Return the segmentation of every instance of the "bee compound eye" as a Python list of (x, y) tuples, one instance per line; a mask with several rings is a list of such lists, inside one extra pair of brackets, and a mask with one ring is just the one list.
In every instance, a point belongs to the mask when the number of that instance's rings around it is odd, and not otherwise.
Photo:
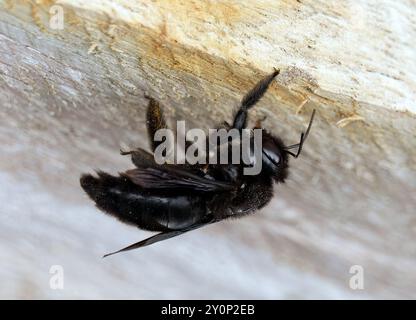
[(281, 157), (280, 156), (278, 153), (270, 151), (270, 150), (265, 149), (264, 151), (263, 149), (263, 154), (265, 155), (267, 159), (275, 165), (279, 165)]

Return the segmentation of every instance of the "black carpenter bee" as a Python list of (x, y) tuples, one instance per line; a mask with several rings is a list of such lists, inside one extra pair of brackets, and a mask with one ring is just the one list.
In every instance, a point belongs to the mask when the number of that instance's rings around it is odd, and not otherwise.
[[(180, 235), (189, 231), (229, 218), (241, 217), (255, 212), (266, 205), (273, 197), (273, 182), (284, 182), (288, 173), (288, 155), (297, 158), (301, 152), (303, 144), (309, 133), (315, 113), (314, 109), (306, 132), (301, 134), (299, 143), (285, 147), (281, 139), (273, 136), (264, 129), (262, 131), (262, 148), (261, 153), (262, 169), (258, 175), (243, 175), (243, 164), (188, 165), (168, 164), (159, 165), (155, 161), (153, 154), (141, 149), (125, 152), (121, 150), (122, 155), (130, 155), (135, 168), (115, 176), (99, 171), (98, 177), (88, 174), (81, 175), (80, 182), (83, 189), (101, 210), (141, 229), (161, 233), (104, 256), (145, 246)], [(264, 94), (275, 77), (280, 73), (276, 70), (256, 84), (243, 99), (230, 127), (241, 130), (247, 126), (247, 111), (255, 105)], [(148, 97), (149, 101), (147, 112), (147, 129), (153, 153), (160, 143), (153, 139), (156, 130), (167, 127), (158, 101)], [(289, 151), (297, 148), (296, 152)]]

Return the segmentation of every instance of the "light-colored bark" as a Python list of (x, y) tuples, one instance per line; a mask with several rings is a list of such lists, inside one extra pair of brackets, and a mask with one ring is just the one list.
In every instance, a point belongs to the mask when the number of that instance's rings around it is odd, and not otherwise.
[[(416, 297), (416, 102), (416, 51), (412, 42), (416, 36), (415, 1), (266, 1), (125, 1), (117, 0), (93, 1), (0, 1), (0, 123), (2, 203), (0, 232), (1, 288), (1, 297), (228, 298), (348, 298)], [(316, 121), (301, 158), (292, 162), (289, 182), (275, 187), (276, 196), (270, 205), (255, 216), (210, 227), (144, 250), (102, 261), (99, 255), (149, 235), (119, 223), (97, 211), (78, 185), (79, 174), (97, 168), (118, 172), (130, 167), (129, 160), (118, 156), (119, 146), (148, 146), (144, 126), (145, 92), (163, 102), (170, 120), (185, 119), (193, 126), (208, 128), (223, 120), (229, 120), (243, 94), (274, 66), (283, 71), (265, 97), (250, 114), (252, 120), (267, 115), (264, 126), (290, 143), (296, 142), (314, 107), (317, 111)], [(49, 290), (49, 267), (54, 264), (62, 265), (66, 273), (65, 291)], [(348, 287), (351, 265), (363, 265), (366, 289), (355, 291)], [(51, 6), (58, 4), (65, 10), (64, 30), (51, 30), (49, 23)]]

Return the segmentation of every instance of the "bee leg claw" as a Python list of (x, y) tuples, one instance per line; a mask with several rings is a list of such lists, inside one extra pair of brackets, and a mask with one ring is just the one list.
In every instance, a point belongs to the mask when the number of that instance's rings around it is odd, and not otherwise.
[(120, 155), (128, 155), (132, 153), (134, 151), (125, 151), (122, 149), (120, 149)]

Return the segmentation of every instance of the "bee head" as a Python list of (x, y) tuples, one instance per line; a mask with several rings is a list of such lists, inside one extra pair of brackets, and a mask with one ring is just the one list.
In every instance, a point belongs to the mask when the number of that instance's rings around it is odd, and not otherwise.
[(284, 181), (288, 174), (288, 155), (286, 151), (283, 142), (278, 138), (271, 135), (264, 131), (263, 133), (262, 150), (262, 160), (263, 170), (265, 170), (267, 174), (270, 174), (276, 182), (284, 182)]
[[(263, 166), (265, 166), (267, 171), (272, 174), (273, 177), (276, 182), (283, 182), (287, 176), (288, 160), (288, 154), (296, 158), (300, 155), (303, 145), (309, 134), (313, 121), (315, 114), (315, 110), (313, 110), (306, 132), (302, 133), (300, 139), (299, 143), (288, 146), (285, 146), (282, 141), (278, 138), (273, 136), (266, 132), (263, 132), (263, 141), (262, 139), (263, 147), (262, 152)], [(297, 149), (296, 153), (289, 151), (293, 149)]]

